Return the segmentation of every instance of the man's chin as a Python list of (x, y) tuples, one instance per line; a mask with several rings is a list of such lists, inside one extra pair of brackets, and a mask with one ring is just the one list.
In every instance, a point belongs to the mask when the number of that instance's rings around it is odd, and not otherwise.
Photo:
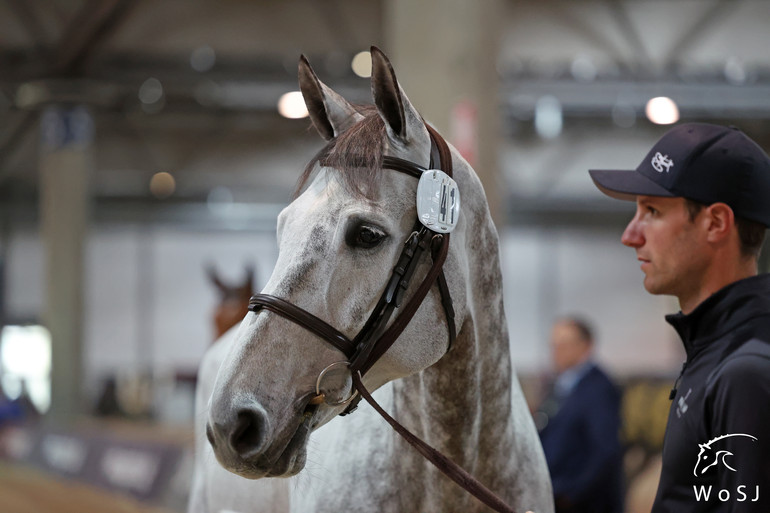
[(676, 294), (672, 291), (671, 287), (669, 287), (664, 284), (645, 279), (644, 283), (644, 287), (647, 292), (652, 295), (668, 295), (675, 296)]
[(656, 295), (664, 294), (665, 292), (661, 290), (661, 284), (652, 279), (646, 274), (643, 283), (644, 287), (647, 292), (651, 294)]

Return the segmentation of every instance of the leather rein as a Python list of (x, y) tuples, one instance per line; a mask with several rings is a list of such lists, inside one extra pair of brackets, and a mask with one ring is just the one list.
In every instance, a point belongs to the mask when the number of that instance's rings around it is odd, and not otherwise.
[[(367, 401), (405, 440), (453, 481), (491, 508), (501, 513), (516, 513), (513, 509), (487, 488), (455, 463), (417, 437), (392, 418), (373, 398), (362, 382), (362, 377), (394, 343), (411, 320), (434, 284), (438, 286), (448, 328), (448, 353), (456, 338), (455, 319), (451, 296), (443, 270), (449, 247), (449, 233), (439, 233), (430, 229), (417, 220), (378, 302), (363, 327), (352, 340), (331, 325), (303, 309), (281, 298), (266, 294), (256, 294), (250, 300), (248, 310), (257, 313), (264, 309), (283, 317), (301, 326), (333, 346), (346, 356), (347, 362), (337, 362), (323, 371), (318, 380), (316, 397), (311, 400), (311, 404), (319, 404), (325, 401), (319, 388), (324, 372), (336, 364), (347, 364), (351, 373), (355, 392), (345, 401), (331, 405), (349, 403), (341, 415), (346, 415), (355, 410), (361, 398)], [(452, 163), (450, 149), (442, 136), (426, 123), (431, 142), (430, 169), (439, 169), (452, 177)], [(406, 160), (389, 156), (383, 156), (383, 168), (398, 171), (419, 179), (428, 169)], [(432, 266), (408, 302), (401, 308), (403, 300), (422, 255), (428, 251), (432, 257)], [(389, 327), (388, 323), (398, 308), (399, 312)]]

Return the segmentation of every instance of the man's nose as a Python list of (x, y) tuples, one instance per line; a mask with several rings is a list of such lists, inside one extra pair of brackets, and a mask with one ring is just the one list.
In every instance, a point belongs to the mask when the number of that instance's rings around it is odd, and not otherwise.
[(644, 239), (640, 225), (636, 216), (633, 218), (627, 226), (621, 238), (622, 243), (627, 246), (637, 248), (644, 244)]

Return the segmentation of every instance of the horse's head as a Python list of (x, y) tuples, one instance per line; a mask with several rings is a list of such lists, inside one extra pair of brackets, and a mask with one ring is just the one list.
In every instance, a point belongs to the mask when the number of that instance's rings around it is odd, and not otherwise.
[(220, 300), (214, 310), (213, 319), (216, 338), (220, 337), (227, 331), (241, 321), (248, 310), (249, 299), (254, 292), (254, 278), (255, 272), (252, 267), (247, 267), (245, 280), (241, 283), (234, 285), (226, 283), (221, 279), (214, 266), (210, 265), (207, 269), (207, 274), (210, 280), (217, 290)]
[[(382, 294), (417, 218), (415, 205), (417, 178), (382, 168), (383, 156), (398, 157), (428, 168), (432, 143), (424, 122), (401, 89), (388, 59), (373, 47), (371, 84), (375, 107), (353, 106), (320, 81), (303, 56), (299, 66), (299, 83), (313, 124), (328, 144), (309, 165), (303, 178), (304, 190), (279, 216), (277, 232), (279, 251), (276, 267), (263, 292), (284, 299), (328, 323), (352, 340), (363, 327)], [(226, 468), (245, 477), (290, 476), (304, 468), (309, 433), (339, 414), (346, 406), (309, 405), (320, 373), (332, 363), (346, 360), (345, 355), (303, 327), (271, 312), (248, 313), (241, 325), (235, 343), (219, 371), (210, 401), (207, 433), (219, 462)], [(397, 341), (363, 378), (370, 391), (388, 382), (420, 371), (438, 361), (447, 351), (448, 330), (440, 298), (435, 286)], [(464, 259), (452, 251), (444, 267), (460, 327), (465, 310)], [(454, 156), (456, 176), (461, 188), (470, 175), (466, 163)], [(452, 238), (452, 247), (462, 243), (467, 222), (461, 214)], [(338, 372), (334, 386), (346, 390), (350, 387), (350, 375)], [(431, 264), (427, 256), (415, 270), (415, 276), (424, 276)], [(417, 285), (413, 282), (406, 295), (407, 300)]]

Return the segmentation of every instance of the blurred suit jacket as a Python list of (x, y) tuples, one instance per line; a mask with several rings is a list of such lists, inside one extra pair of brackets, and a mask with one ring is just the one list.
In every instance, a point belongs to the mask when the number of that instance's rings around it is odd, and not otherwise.
[(552, 480), (557, 513), (623, 513), (623, 485), (622, 449), (619, 438), (620, 424), (620, 393), (610, 378), (597, 366), (590, 362), (580, 369), (580, 374), (566, 391), (555, 387), (541, 406), (538, 417), (543, 420), (537, 424), (545, 424), (539, 432)]

